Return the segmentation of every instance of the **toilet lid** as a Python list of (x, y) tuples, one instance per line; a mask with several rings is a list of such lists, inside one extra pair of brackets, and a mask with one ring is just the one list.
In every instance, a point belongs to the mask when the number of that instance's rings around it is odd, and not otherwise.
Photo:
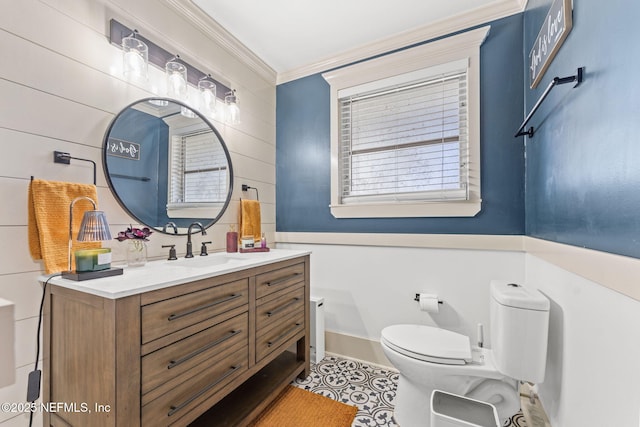
[(472, 360), (470, 342), (468, 336), (439, 328), (422, 325), (394, 325), (382, 329), (382, 340), (391, 348), (407, 356), (430, 362), (448, 364), (464, 364)]

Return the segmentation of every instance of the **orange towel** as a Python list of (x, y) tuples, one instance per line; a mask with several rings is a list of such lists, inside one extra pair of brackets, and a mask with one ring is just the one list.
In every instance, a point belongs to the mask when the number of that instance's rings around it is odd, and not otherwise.
[(246, 236), (254, 236), (254, 241), (260, 241), (261, 237), (261, 225), (260, 202), (256, 200), (249, 200), (241, 199), (240, 204), (240, 229), (239, 238)]
[[(43, 259), (45, 270), (47, 274), (68, 270), (69, 211), (70, 204), (76, 197), (85, 196), (90, 198), (97, 203), (97, 193), (95, 185), (39, 180), (32, 180), (29, 187), (28, 200), (28, 233), (29, 247), (32, 258), (36, 260)], [(82, 249), (101, 248), (101, 242), (79, 242), (75, 240), (85, 211), (93, 210), (93, 206), (88, 200), (79, 200), (74, 204), (73, 226), (73, 238), (72, 255), (75, 250)], [(74, 269), (75, 257), (72, 256), (72, 270)]]

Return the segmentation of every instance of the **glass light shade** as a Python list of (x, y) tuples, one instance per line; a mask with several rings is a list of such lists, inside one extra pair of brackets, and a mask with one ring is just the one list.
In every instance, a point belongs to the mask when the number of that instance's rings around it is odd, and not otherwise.
[(227, 93), (225, 97), (225, 103), (227, 107), (226, 122), (232, 124), (240, 124), (240, 110), (238, 106), (238, 99), (235, 94), (235, 90)]
[(185, 107), (181, 107), (181, 109), (180, 114), (185, 117), (190, 118), (195, 118), (197, 117), (196, 113), (189, 108)]
[(122, 38), (123, 60), (123, 73), (124, 77), (130, 80), (147, 80), (148, 76), (148, 48), (146, 44), (132, 36)]
[(78, 241), (104, 241), (112, 239), (106, 217), (105, 212), (93, 210), (94, 211), (86, 211), (83, 216), (77, 238)]
[(186, 66), (178, 62), (172, 60), (167, 62), (165, 68), (166, 72), (167, 90), (167, 96), (180, 100), (185, 101), (187, 97), (187, 70)]
[(209, 80), (203, 80), (205, 79), (199, 81), (198, 85), (199, 93), (199, 100), (200, 108), (201, 112), (210, 117), (215, 117), (216, 111), (216, 87), (215, 83)]
[(168, 106), (168, 102), (167, 100), (163, 100), (156, 99), (152, 100), (149, 100), (148, 102), (153, 105), (161, 107), (164, 107)]

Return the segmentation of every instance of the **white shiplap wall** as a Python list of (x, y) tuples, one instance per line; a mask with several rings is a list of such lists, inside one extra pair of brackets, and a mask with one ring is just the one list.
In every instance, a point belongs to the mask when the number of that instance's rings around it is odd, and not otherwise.
[[(27, 239), (27, 190), (31, 175), (41, 179), (90, 183), (93, 174), (89, 163), (74, 161), (68, 166), (53, 163), (53, 150), (59, 150), (94, 161), (98, 164), (97, 183), (100, 208), (107, 213), (113, 234), (122, 230), (133, 221), (119, 206), (108, 189), (101, 166), (101, 146), (108, 123), (122, 108), (137, 99), (153, 95), (149, 88), (130, 85), (121, 76), (121, 51), (108, 43), (108, 21), (114, 17), (166, 49), (178, 53), (187, 61), (238, 91), (243, 123), (234, 127), (214, 122), (228, 145), (235, 173), (232, 203), (220, 222), (210, 229), (206, 240), (213, 240), (213, 250), (222, 250), (229, 224), (236, 223), (242, 183), (259, 188), (262, 205), (262, 222), (269, 241), (273, 240), (275, 225), (275, 75), (257, 71), (200, 31), (166, 2), (157, 0), (113, 1), (79, 0), (22, 0), (15, 2), (3, 2), (0, 17), (0, 50), (3, 56), (0, 76), (0, 198), (0, 297), (15, 302), (16, 354), (16, 384), (0, 389), (0, 402), (21, 402), (25, 400), (27, 373), (33, 369), (37, 320), (41, 289), (36, 279), (43, 273), (42, 264), (30, 258)], [(184, 254), (186, 238), (156, 234), (151, 237), (148, 254), (153, 258), (166, 256), (163, 244), (175, 243), (179, 254)], [(0, 426), (27, 426), (27, 416), (0, 412)], [(163, 76), (161, 71), (150, 65), (151, 82), (162, 86)], [(118, 242), (110, 242), (116, 261), (123, 258)]]

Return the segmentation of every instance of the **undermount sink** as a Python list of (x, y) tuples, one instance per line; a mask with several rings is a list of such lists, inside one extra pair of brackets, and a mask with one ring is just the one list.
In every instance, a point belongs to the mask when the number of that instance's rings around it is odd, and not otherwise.
[(235, 260), (225, 255), (220, 255), (198, 256), (197, 255), (192, 258), (180, 258), (177, 260), (170, 261), (166, 261), (168, 265), (173, 266), (191, 268), (204, 268), (216, 266), (226, 264)]

